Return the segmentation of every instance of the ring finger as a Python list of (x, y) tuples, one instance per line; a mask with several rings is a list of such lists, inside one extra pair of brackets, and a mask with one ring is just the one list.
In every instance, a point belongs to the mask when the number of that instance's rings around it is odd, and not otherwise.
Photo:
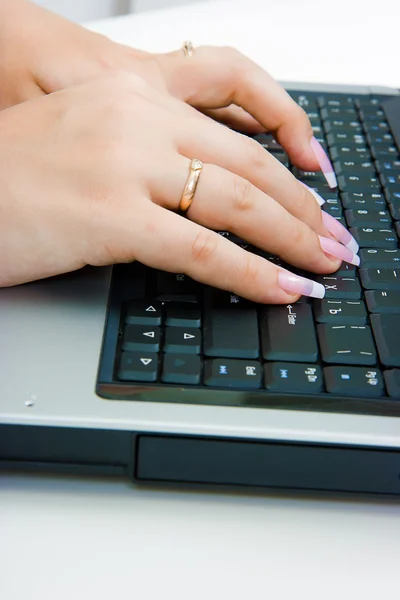
[[(227, 230), (241, 237), (258, 247), (276, 254), (289, 263), (304, 269), (320, 273), (333, 272), (339, 268), (341, 259), (358, 265), (358, 259), (351, 250), (331, 239), (320, 236), (305, 223), (292, 215), (270, 197), (243, 178), (215, 165), (205, 164), (201, 173), (193, 201), (187, 212), (188, 218), (212, 230)], [(179, 208), (182, 193), (189, 174), (190, 159), (176, 154), (172, 160), (162, 162), (164, 173), (160, 172), (159, 177), (151, 179), (150, 190), (153, 201), (165, 208), (175, 210)]]

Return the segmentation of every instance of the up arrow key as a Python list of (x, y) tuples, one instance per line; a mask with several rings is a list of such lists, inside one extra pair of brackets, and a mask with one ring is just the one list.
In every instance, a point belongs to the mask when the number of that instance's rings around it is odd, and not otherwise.
[(146, 307), (146, 312), (156, 312), (156, 310), (152, 305), (150, 306), (147, 308)]

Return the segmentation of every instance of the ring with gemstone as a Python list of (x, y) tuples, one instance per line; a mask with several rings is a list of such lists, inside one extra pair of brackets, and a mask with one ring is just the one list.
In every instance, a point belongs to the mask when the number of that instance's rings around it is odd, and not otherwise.
[(183, 43), (182, 50), (185, 56), (189, 57), (193, 55), (194, 53), (194, 47), (191, 41), (186, 41)]

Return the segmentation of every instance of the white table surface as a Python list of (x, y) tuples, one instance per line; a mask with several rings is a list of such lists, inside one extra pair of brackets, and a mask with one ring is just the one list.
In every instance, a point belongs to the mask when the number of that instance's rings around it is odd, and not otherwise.
[[(399, 597), (398, 575), (400, 567), (400, 506), (395, 504), (327, 499), (299, 499), (289, 497), (137, 490), (125, 481), (116, 480), (17, 475), (0, 477), (0, 597), (4, 600), (124, 599), (202, 599), (235, 600), (241, 598), (344, 600), (394, 599)], [(182, 40), (191, 39), (196, 43), (233, 44), (268, 68), (277, 79), (286, 80), (367, 83), (400, 86), (398, 27), (400, 19), (399, 0), (346, 0), (246, 0), (202, 4), (93, 23), (89, 26), (118, 40), (147, 50), (162, 51), (181, 46)], [(372, 31), (377, 38), (373, 46), (362, 48)]]

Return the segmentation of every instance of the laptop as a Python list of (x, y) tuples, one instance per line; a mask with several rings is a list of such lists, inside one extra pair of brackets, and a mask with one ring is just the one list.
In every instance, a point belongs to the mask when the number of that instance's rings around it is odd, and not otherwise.
[[(86, 268), (78, 272), (0, 290), (1, 377), (0, 382), (0, 463), (2, 470), (48, 471), (128, 477), (133, 485), (182, 486), (219, 489), (336, 493), (399, 499), (400, 495), (400, 90), (373, 87), (284, 84), (292, 96), (308, 113), (316, 136), (329, 153), (336, 172), (338, 189), (328, 189), (321, 174), (295, 170), (283, 150), (270, 134), (260, 134), (256, 139), (301, 179), (327, 200), (323, 207), (350, 229), (360, 246), (361, 267), (343, 264), (337, 273), (327, 276), (306, 275), (326, 286), (324, 300), (303, 299), (289, 306), (262, 306), (189, 279), (185, 274), (157, 272), (138, 263), (104, 268)], [(263, 252), (226, 232), (219, 232), (233, 243), (282, 265), (280, 258)]]

